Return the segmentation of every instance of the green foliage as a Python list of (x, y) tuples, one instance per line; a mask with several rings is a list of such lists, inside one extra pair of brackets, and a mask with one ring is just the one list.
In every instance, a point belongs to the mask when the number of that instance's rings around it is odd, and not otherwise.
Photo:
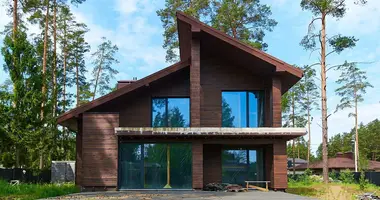
[[(295, 151), (293, 155), (293, 151), (291, 142), (288, 143), (287, 148), (287, 154), (289, 158), (298, 158), (298, 150), (299, 152), (299, 158), (302, 159), (307, 160), (308, 149), (308, 145), (307, 142), (304, 137), (300, 137), (295, 144)], [(315, 160), (317, 160), (316, 159), (312, 153), (310, 156), (310, 160), (311, 162)]]
[(232, 111), (230, 106), (223, 97), (222, 100), (222, 127), (234, 127), (233, 122), (235, 118), (236, 117), (232, 115)]
[(193, 0), (195, 1), (165, 0), (165, 8), (158, 10), (157, 14), (161, 19), (165, 30), (164, 35), (164, 42), (163, 46), (167, 51), (166, 60), (170, 62), (177, 61), (178, 59), (177, 51), (179, 43), (178, 40), (176, 16), (176, 11), (179, 10), (189, 15), (207, 22), (210, 25), (242, 41), (251, 46), (265, 50), (268, 46), (264, 41), (265, 31), (272, 31), (277, 24), (277, 22), (269, 17), (272, 14), (269, 6), (260, 4), (260, 1), (254, 0), (239, 1), (223, 0)]
[(304, 91), (304, 87), (301, 83), (303, 82), (297, 82), (294, 86), (287, 91), (282, 97), (282, 111), (283, 115), (282, 116), (284, 124), (282, 125), (285, 127), (305, 127), (307, 121), (306, 120), (306, 115), (305, 110), (302, 108), (301, 103), (302, 98), (303, 100)]
[(11, 185), (5, 181), (0, 180), (0, 199), (21, 199), (25, 200), (34, 199), (38, 199), (52, 197), (65, 195), (79, 192), (79, 188), (77, 188), (74, 184), (70, 183), (64, 184), (24, 184), (22, 183), (18, 185), (14, 186)]
[[(342, 110), (346, 108), (352, 108), (358, 105), (357, 103), (364, 101), (363, 94), (365, 94), (368, 87), (373, 87), (367, 80), (366, 82), (367, 77), (365, 72), (361, 70), (357, 67), (356, 63), (348, 63), (347, 61), (342, 65), (338, 66), (337, 70), (341, 70), (341, 74), (339, 79), (335, 82), (341, 86), (335, 90), (336, 94), (341, 97), (340, 103), (337, 106), (336, 110)], [(353, 116), (355, 117), (357, 113), (350, 113), (349, 116)]]
[(354, 174), (349, 170), (344, 170), (340, 172), (339, 180), (343, 181), (342, 182), (342, 183), (349, 184), (355, 183)]
[(363, 171), (361, 171), (360, 174), (359, 182), (360, 190), (364, 191), (369, 183), (370, 182), (366, 179), (365, 178), (365, 172)]
[(103, 42), (99, 45), (97, 50), (92, 54), (94, 68), (92, 72), (93, 77), (94, 87), (93, 97), (95, 98), (97, 91), (96, 91), (98, 86), (100, 95), (105, 95), (113, 89), (110, 87), (110, 80), (119, 72), (111, 66), (120, 62), (115, 58), (115, 54), (117, 53), (118, 49), (117, 45), (112, 45), (111, 41), (106, 39), (105, 37), (101, 37)]

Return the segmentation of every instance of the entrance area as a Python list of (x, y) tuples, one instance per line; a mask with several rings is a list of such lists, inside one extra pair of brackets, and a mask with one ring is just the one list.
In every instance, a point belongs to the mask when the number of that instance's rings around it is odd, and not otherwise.
[(245, 182), (243, 181), (260, 181), (264, 180), (265, 175), (264, 174), (264, 166), (263, 149), (259, 148), (258, 149), (242, 148), (222, 148), (222, 179), (223, 183), (227, 183), (238, 184), (244, 186)]
[(119, 188), (122, 189), (192, 189), (192, 152), (191, 143), (121, 143), (119, 146)]

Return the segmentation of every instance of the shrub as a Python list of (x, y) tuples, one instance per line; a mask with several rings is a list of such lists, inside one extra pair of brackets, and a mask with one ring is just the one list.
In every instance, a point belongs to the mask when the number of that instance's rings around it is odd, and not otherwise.
[(362, 189), (362, 191), (366, 189), (366, 188), (369, 183), (370, 182), (366, 179), (365, 178), (365, 172), (363, 171), (361, 171), (359, 181), (359, 186), (361, 191)]
[(348, 170), (344, 170), (340, 172), (339, 181), (340, 179), (343, 183), (347, 184), (351, 184), (355, 182), (354, 175), (351, 171), (347, 169)]

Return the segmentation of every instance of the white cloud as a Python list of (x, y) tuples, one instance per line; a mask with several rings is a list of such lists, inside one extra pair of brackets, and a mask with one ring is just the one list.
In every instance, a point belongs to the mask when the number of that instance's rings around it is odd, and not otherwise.
[(372, 35), (377, 32), (380, 36), (380, 1), (368, 1), (366, 5), (358, 5), (354, 4), (354, 1), (347, 1), (347, 12), (343, 18), (333, 22), (330, 25), (333, 30), (344, 33), (355, 33), (355, 35), (361, 34), (362, 35)]

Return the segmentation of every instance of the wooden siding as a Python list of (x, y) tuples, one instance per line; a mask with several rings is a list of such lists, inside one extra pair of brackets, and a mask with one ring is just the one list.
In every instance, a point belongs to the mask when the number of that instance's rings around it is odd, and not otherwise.
[(205, 144), (203, 150), (204, 161), (203, 166), (203, 181), (204, 185), (205, 185), (209, 183), (221, 183), (222, 181), (222, 164), (221, 149), (221, 145), (217, 144)]
[[(202, 90), (201, 113), (201, 127), (221, 127), (222, 117), (222, 91), (229, 91), (234, 90), (238, 91), (249, 90), (264, 90), (262, 91), (270, 90), (270, 86), (267, 79), (271, 79), (261, 76), (256, 76), (249, 70), (243, 67), (237, 67), (223, 60), (208, 57), (201, 60), (201, 86)], [(269, 110), (270, 102), (265, 102), (265, 110)], [(270, 118), (265, 118), (266, 120), (265, 124), (270, 124), (266, 121)], [(266, 100), (270, 100), (267, 97)]]
[(200, 142), (193, 142), (192, 145), (192, 185), (194, 189), (202, 189), (203, 187), (203, 159), (204, 161), (203, 154), (203, 144)]
[(76, 155), (75, 176), (75, 184), (80, 186), (81, 185), (81, 181), (83, 177), (82, 166), (82, 144), (83, 126), (83, 116), (82, 114), (78, 117), (78, 121), (77, 123), (78, 127), (77, 129), (78, 131), (76, 135)]
[(97, 113), (84, 113), (83, 116), (82, 153), (82, 172), (83, 176), (81, 182), (81, 187), (94, 187), (98, 186), (107, 187), (117, 187), (118, 153), (118, 142), (117, 137), (114, 133), (114, 128), (119, 126), (119, 114)]
[(287, 160), (286, 145), (286, 141), (284, 140), (276, 140), (274, 144), (273, 145), (273, 154), (272, 171), (273, 171), (271, 179), (272, 183), (272, 188), (278, 190), (286, 189), (287, 187)]
[(271, 100), (272, 100), (271, 104), (272, 106), (271, 113), (272, 123), (272, 127), (282, 127), (282, 121), (281, 102), (281, 81), (279, 77), (280, 76), (273, 76), (272, 81)]
[(192, 38), (191, 49), (191, 55), (190, 76), (190, 100), (191, 98), (190, 105), (190, 126), (193, 127), (200, 127), (201, 123), (201, 117), (200, 119), (201, 111), (201, 87), (200, 80), (201, 82), (200, 65), (200, 43), (199, 39)]

